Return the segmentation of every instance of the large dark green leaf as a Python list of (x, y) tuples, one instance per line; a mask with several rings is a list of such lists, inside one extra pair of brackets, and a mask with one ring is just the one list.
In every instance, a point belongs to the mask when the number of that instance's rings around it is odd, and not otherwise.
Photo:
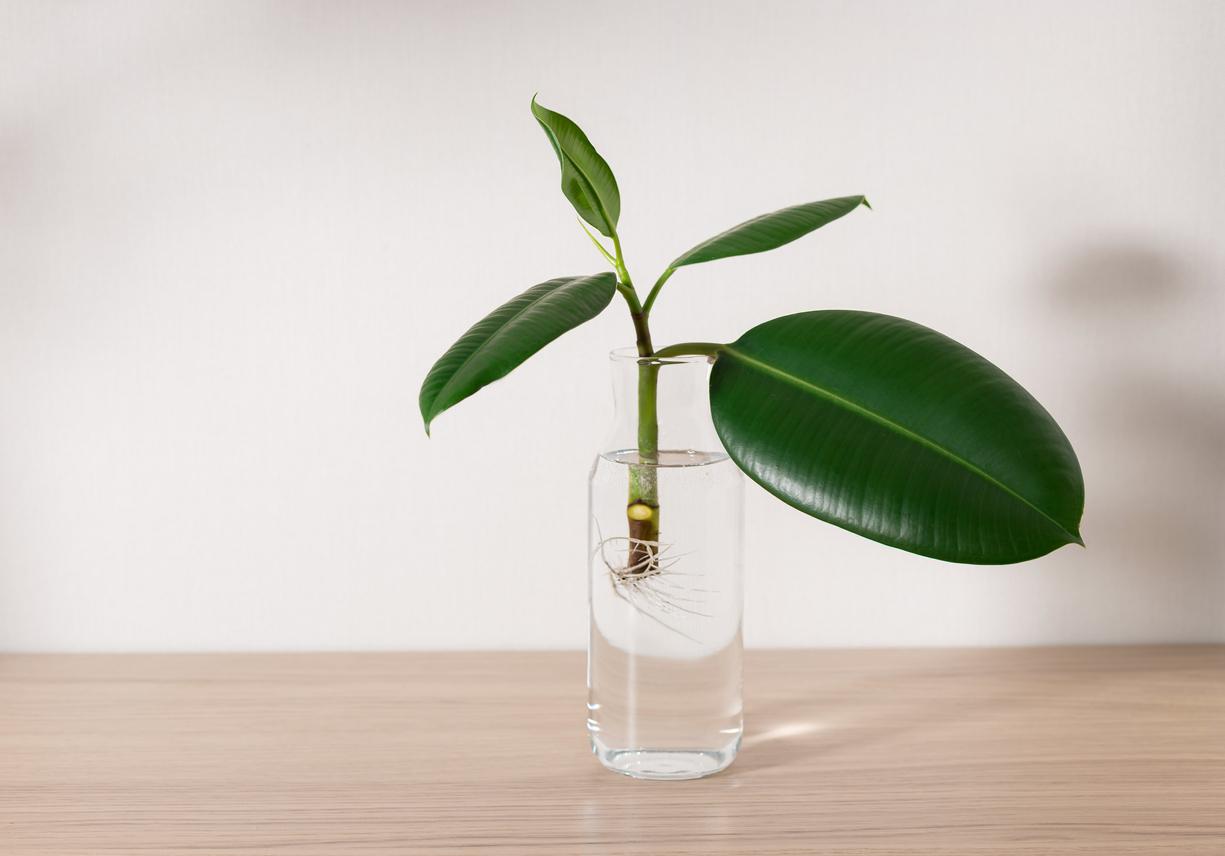
[(854, 311), (817, 311), (783, 317), (764, 323), (719, 350), (709, 387), (715, 425), (729, 454), (748, 475), (780, 499), (809, 514), (875, 540), (919, 554), (956, 562), (998, 564), (1029, 560), (1068, 543), (1081, 543), (1078, 530), (1083, 504), (1083, 483), (1075, 453), (1053, 418), (1015, 381), (976, 353), (937, 332), (897, 317)]
[(571, 119), (537, 104), (534, 97), (530, 108), (552, 144), (561, 164), (561, 189), (580, 216), (606, 236), (613, 237), (620, 213), (620, 195), (615, 178), (608, 164), (592, 145), (582, 130)]
[(420, 410), (428, 433), (433, 419), (442, 412), (492, 382), (505, 376), (529, 357), (566, 332), (599, 314), (610, 302), (615, 292), (615, 275), (610, 271), (590, 276), (562, 277), (539, 284), (501, 306), (471, 328), (436, 362), (423, 382), (419, 397)]
[(863, 196), (849, 196), (793, 206), (760, 216), (740, 224), (699, 244), (681, 255), (670, 265), (671, 269), (733, 256), (752, 254), (771, 250), (791, 242), (849, 213), (867, 202)]

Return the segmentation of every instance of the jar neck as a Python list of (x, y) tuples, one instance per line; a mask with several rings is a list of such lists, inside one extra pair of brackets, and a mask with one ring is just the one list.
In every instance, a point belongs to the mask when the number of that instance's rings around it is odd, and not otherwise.
[(606, 453), (635, 451), (639, 448), (641, 419), (653, 413), (658, 427), (657, 448), (658, 452), (722, 452), (722, 447), (711, 419), (708, 394), (711, 359), (705, 356), (687, 356), (662, 359), (638, 357), (634, 348), (614, 350), (610, 355), (614, 400), (614, 418), (601, 450)]

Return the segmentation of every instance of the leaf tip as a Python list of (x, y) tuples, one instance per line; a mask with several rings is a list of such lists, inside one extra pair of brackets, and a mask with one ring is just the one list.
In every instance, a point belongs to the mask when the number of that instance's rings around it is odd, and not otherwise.
[(1065, 540), (1064, 541), (1065, 544), (1073, 544), (1084, 548), (1086, 545), (1077, 525), (1062, 527)]
[(427, 438), (431, 437), (431, 426), (433, 418), (438, 415), (436, 411), (433, 411), (433, 398), (427, 395), (424, 386), (418, 399), (419, 410)]
[(860, 196), (860, 204), (870, 210), (874, 210), (872, 206), (866, 196)]

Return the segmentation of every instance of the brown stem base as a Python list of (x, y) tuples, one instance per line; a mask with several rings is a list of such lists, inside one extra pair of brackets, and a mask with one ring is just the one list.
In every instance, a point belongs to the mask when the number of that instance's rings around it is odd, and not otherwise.
[[(655, 573), (658, 569), (659, 557), (659, 527), (658, 523), (659, 509), (639, 501), (630, 505), (627, 511), (629, 530), (629, 553), (627, 565), (630, 576), (644, 576)], [(647, 509), (651, 510), (650, 516), (644, 519), (636, 519), (636, 515), (642, 514)]]

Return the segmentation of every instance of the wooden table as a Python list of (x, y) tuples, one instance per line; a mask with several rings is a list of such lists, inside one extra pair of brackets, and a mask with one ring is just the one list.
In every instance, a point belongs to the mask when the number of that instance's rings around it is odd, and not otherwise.
[(583, 727), (584, 659), (579, 653), (319, 654), (0, 656), (0, 854), (29, 854), (547, 854), (1033, 854), (1225, 855), (1225, 646), (1063, 649), (749, 652), (746, 663), (747, 733), (741, 757), (726, 774), (693, 782), (638, 782), (606, 772), (589, 756)]

